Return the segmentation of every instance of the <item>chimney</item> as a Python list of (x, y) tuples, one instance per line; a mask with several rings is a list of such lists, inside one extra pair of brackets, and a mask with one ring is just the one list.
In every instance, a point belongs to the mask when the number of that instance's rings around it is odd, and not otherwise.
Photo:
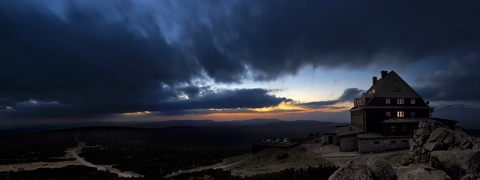
[(381, 79), (384, 80), (388, 73), (389, 72), (384, 70), (382, 71), (381, 72)]
[(372, 85), (375, 85), (376, 84), (378, 80), (376, 76), (373, 76), (372, 81)]

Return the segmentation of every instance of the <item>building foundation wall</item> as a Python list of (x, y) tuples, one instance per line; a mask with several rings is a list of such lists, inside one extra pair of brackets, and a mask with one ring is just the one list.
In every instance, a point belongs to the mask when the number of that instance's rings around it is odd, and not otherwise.
[(389, 150), (408, 149), (409, 147), (409, 139), (411, 139), (411, 137), (398, 138), (399, 137), (393, 138), (378, 138), (358, 139), (358, 147), (359, 153), (381, 152), (387, 151)]
[(357, 151), (358, 148), (357, 143), (357, 137), (355, 136), (346, 136), (344, 137), (340, 137), (340, 147), (341, 151), (347, 152), (352, 151)]

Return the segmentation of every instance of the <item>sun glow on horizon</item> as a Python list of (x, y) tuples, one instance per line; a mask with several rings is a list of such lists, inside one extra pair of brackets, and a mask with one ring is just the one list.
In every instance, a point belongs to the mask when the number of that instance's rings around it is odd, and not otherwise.
[(137, 112), (132, 112), (122, 113), (122, 115), (130, 116), (141, 115), (145, 115), (150, 114), (153, 112), (151, 111), (141, 111)]

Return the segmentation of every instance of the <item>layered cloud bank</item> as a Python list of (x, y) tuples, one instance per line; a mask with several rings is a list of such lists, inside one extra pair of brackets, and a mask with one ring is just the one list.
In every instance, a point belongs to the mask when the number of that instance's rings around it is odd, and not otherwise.
[[(478, 93), (480, 78), (479, 68), (480, 27), (478, 23), (480, 2), (476, 1), (453, 2), (449, 1), (423, 2), (407, 2), (399, 1), (377, 2), (337, 1), (197, 1), (191, 0), (172, 1), (4, 1), (0, 2), (0, 116), (9, 118), (56, 117), (98, 117), (124, 113), (150, 111), (160, 115), (202, 114), (215, 113), (217, 109), (227, 109), (231, 112), (250, 111), (254, 108), (268, 108), (295, 101), (289, 97), (276, 96), (277, 89), (244, 87), (240, 88), (226, 88), (217, 85), (242, 84), (246, 81), (271, 82), (297, 73), (305, 66), (328, 69), (358, 70), (377, 65), (387, 64), (402, 69), (411, 64), (428, 61), (431, 66), (448, 64), (446, 69), (438, 70), (417, 79), (425, 86), (419, 86), (419, 93), (429, 99), (441, 101), (457, 101), (461, 104), (478, 104), (480, 100)], [(348, 88), (337, 100), (295, 103), (299, 108), (339, 108), (338, 103), (349, 102), (363, 91), (358, 88)]]

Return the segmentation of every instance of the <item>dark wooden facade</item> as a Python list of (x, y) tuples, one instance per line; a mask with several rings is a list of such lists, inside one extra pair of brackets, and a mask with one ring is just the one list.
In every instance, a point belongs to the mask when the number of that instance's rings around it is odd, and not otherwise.
[(354, 151), (358, 150), (360, 153), (379, 152), (398, 149), (404, 149), (409, 147), (408, 140), (412, 137), (420, 122), (434, 120), (438, 121), (454, 130), (456, 121), (431, 117), (433, 110), (424, 99), (420, 96), (397, 74), (393, 71), (390, 72), (382, 71), (380, 80), (375, 77), (372, 78), (372, 85), (361, 97), (354, 100), (354, 107), (350, 109), (351, 117), (351, 126), (337, 127), (336, 132), (340, 140), (340, 149), (343, 151)]
[[(372, 87), (359, 98), (355, 99), (354, 103), (354, 107), (350, 110), (351, 114), (351, 125), (355, 127), (363, 130), (363, 133), (380, 133), (387, 136), (412, 135), (414, 130), (422, 118), (429, 118), (433, 109), (424, 101), (422, 97), (417, 94), (406, 82), (393, 71), (390, 72), (382, 71), (380, 80), (373, 76)], [(383, 122), (390, 119), (396, 119), (399, 121), (393, 121)], [(410, 119), (407, 121), (403, 120), (405, 119)]]

